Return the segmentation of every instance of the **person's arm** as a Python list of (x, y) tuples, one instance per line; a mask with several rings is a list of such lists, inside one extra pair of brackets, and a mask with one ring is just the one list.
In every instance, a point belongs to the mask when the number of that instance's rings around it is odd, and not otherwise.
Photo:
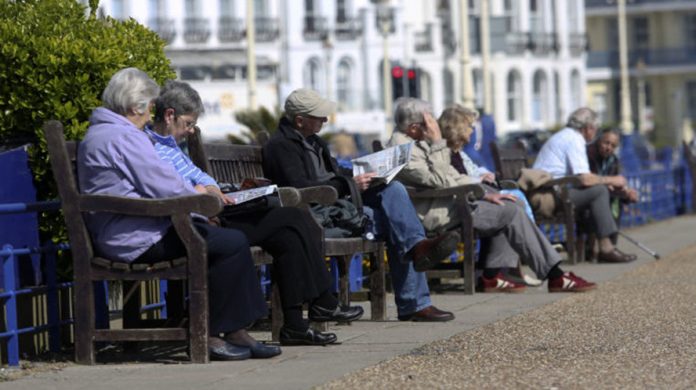
[[(125, 134), (117, 140), (119, 141), (111, 143), (110, 148), (114, 163), (142, 196), (154, 199), (189, 195), (198, 193), (191, 184), (182, 178), (171, 165), (162, 161), (149, 141), (145, 142), (141, 137), (133, 137), (129, 134)], [(142, 136), (147, 137), (144, 133)]]

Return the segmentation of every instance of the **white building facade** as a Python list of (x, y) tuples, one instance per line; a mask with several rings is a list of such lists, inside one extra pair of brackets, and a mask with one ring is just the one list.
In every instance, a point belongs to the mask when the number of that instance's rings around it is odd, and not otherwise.
[[(291, 90), (309, 86), (340, 104), (331, 128), (379, 135), (386, 139), (382, 81), (383, 39), (377, 20), (377, 5), (367, 0), (254, 0), (256, 39), (254, 49), (257, 66), (257, 103), (273, 110), (277, 109)], [(583, 0), (489, 0), (491, 54), (492, 109), (499, 135), (509, 131), (554, 127), (564, 122), (569, 112), (583, 104), (586, 56)], [(240, 131), (233, 117), (234, 112), (248, 107), (248, 86), (246, 78), (247, 49), (245, 19), (247, 2), (243, 0), (102, 0), (100, 6), (105, 14), (118, 18), (132, 17), (157, 32), (169, 43), (166, 52), (181, 79), (188, 82), (201, 93), (208, 113), (199, 122), (210, 139)], [(418, 70), (421, 96), (432, 103), (436, 114), (449, 104), (462, 101), (458, 7), (465, 2), (458, 0), (391, 0), (388, 4), (392, 30), (387, 36), (390, 63)], [(482, 107), (483, 93), (480, 47), (480, 20), (481, 0), (467, 0), (470, 12), (470, 49), (476, 104)]]

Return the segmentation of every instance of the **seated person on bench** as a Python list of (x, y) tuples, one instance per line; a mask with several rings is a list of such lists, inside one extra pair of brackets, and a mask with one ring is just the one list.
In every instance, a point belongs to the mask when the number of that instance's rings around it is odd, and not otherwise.
[(416, 270), (422, 270), (448, 256), (456, 247), (458, 235), (442, 235), (434, 239), (427, 239), (403, 185), (393, 181), (387, 185), (370, 186), (370, 181), (374, 174), (370, 173), (353, 177), (352, 172), (339, 168), (335, 160), (331, 157), (327, 143), (317, 135), (335, 109), (335, 103), (322, 98), (315, 90), (297, 89), (290, 94), (285, 103), (285, 115), (281, 120), (277, 131), (263, 149), (263, 166), (265, 175), (276, 184), (301, 188), (319, 185), (330, 185), (337, 189), (339, 197), (360, 196), (365, 205), (374, 210), (376, 232), (386, 238), (390, 272), (394, 289), (399, 321), (449, 321), (455, 317), (452, 313), (440, 310), (431, 304), (430, 295), (425, 274)]
[[(484, 186), (486, 193), (483, 199), (473, 202), (472, 213), (474, 228), (480, 237), (490, 241), (484, 272), (477, 282), (477, 290), (484, 292), (521, 292), (526, 286), (507, 279), (499, 269), (517, 267), (518, 257), (528, 264), (540, 280), (548, 279), (548, 292), (582, 292), (594, 289), (596, 285), (560, 268), (560, 257), (541, 231), (529, 218), (514, 196), (500, 193), (489, 186)], [(425, 101), (414, 98), (402, 98), (396, 101), (394, 116), (396, 128), (388, 145), (392, 146), (415, 141), (409, 163), (396, 177), (405, 184), (423, 188), (448, 188), (478, 182), (475, 178), (459, 173), (450, 163), (450, 150), (442, 137), (438, 123), (432, 116), (430, 105)], [(433, 230), (453, 228), (461, 223), (453, 202), (447, 199), (419, 199), (414, 202), (418, 213), (427, 229)]]
[[(149, 121), (154, 99), (158, 97), (159, 87), (145, 72), (135, 68), (126, 68), (113, 75), (102, 95), (102, 107), (95, 108), (89, 120), (90, 126), (78, 149), (77, 168), (81, 193), (98, 194), (150, 199), (177, 197), (197, 194), (193, 187), (179, 176), (170, 165), (161, 161), (143, 127)], [(262, 294), (247, 240), (241, 231), (215, 227), (205, 222), (194, 222), (196, 228), (206, 241), (208, 253), (209, 335), (210, 358), (222, 360), (239, 360), (251, 357), (264, 358), (281, 354), (278, 346), (266, 346), (255, 341), (244, 329), (267, 313), (266, 303)], [(145, 264), (175, 259), (185, 255), (185, 248), (169, 219), (131, 216), (105, 213), (95, 213), (86, 216), (87, 225), (97, 253), (111, 260)]]
[(626, 186), (626, 181), (624, 177), (619, 175), (609, 176), (601, 176), (591, 173), (585, 145), (594, 139), (598, 126), (598, 115), (588, 107), (582, 107), (573, 112), (569, 118), (566, 127), (553, 135), (542, 147), (532, 168), (543, 170), (550, 173), (554, 179), (572, 175), (577, 175), (582, 184), (583, 188), (570, 188), (569, 196), (575, 207), (577, 215), (582, 216), (584, 212), (589, 214), (591, 230), (599, 239), (599, 248), (598, 261), (620, 263), (636, 260), (636, 255), (623, 253), (612, 242), (611, 237), (617, 233), (618, 229), (611, 213), (609, 200), (610, 196), (608, 185), (614, 188), (622, 188)]
[[(363, 309), (359, 306), (347, 307), (339, 304), (337, 299), (330, 291), (331, 278), (324, 260), (319, 239), (310, 235), (311, 216), (305, 211), (291, 207), (275, 207), (222, 218), (223, 227), (240, 230), (245, 234), (251, 245), (259, 245), (273, 256), (274, 274), (279, 286), (284, 320), (284, 325), (280, 333), (280, 342), (284, 345), (324, 345), (336, 342), (336, 335), (312, 330), (302, 318), (302, 303), (309, 303), (309, 318), (313, 321), (355, 321), (363, 315)], [(167, 81), (155, 103), (155, 122), (145, 130), (155, 144), (155, 148), (161, 159), (172, 165), (183, 178), (201, 192), (207, 192), (217, 195), (226, 203), (228, 199), (223, 195), (214, 179), (196, 167), (178, 146), (193, 129), (204, 108), (199, 94), (187, 83), (176, 81)]]

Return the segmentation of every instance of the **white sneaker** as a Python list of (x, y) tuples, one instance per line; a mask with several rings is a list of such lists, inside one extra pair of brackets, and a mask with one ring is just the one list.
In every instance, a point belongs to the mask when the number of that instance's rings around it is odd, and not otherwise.
[(523, 279), (525, 283), (529, 286), (537, 287), (541, 285), (543, 282), (535, 277), (525, 274), (523, 274)]

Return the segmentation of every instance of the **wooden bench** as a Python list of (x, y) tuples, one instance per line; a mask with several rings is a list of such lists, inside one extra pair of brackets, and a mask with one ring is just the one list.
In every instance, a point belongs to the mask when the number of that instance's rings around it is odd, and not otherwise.
[[(476, 257), (474, 249), (475, 239), (470, 201), (483, 198), (485, 191), (479, 184), (471, 184), (443, 189), (428, 189), (405, 186), (411, 200), (442, 198), (451, 199), (455, 203), (460, 223), (459, 227), (460, 238), (464, 248), (463, 261), (454, 267), (449, 267), (444, 263), (440, 263), (433, 269), (426, 271), (427, 279), (446, 279), (463, 278), (463, 291), (467, 294), (474, 294), (476, 276), (475, 271)], [(380, 140), (375, 140), (372, 144), (373, 152), (380, 152), (384, 148)], [(442, 232), (426, 232), (428, 236), (433, 236)]]
[[(584, 241), (576, 227), (575, 216), (575, 208), (569, 196), (569, 189), (581, 185), (577, 177), (570, 176), (552, 180), (543, 186), (540, 190), (549, 190), (553, 192), (556, 204), (556, 212), (551, 218), (535, 213), (536, 224), (562, 224), (565, 229), (565, 243), (568, 259), (573, 264), (583, 261), (585, 256)], [(526, 150), (522, 146), (518, 147), (504, 148), (500, 146), (495, 142), (491, 142), (490, 146), (496, 167), (496, 179), (516, 181), (520, 178), (522, 168), (528, 168), (529, 163)]]
[[(339, 300), (344, 304), (349, 304), (351, 300), (349, 284), (351, 258), (357, 253), (367, 254), (370, 260), (369, 283), (369, 300), (371, 304), (371, 319), (381, 321), (386, 319), (385, 263), (384, 242), (367, 240), (361, 237), (343, 238), (326, 238), (320, 225), (316, 224), (316, 236), (321, 238), (325, 257), (336, 257), (339, 270)], [(200, 132), (198, 129), (193, 135), (189, 136), (188, 143), (190, 157), (195, 164), (207, 172), (219, 182), (230, 183), (240, 183), (244, 178), (263, 177), (261, 146), (255, 145), (237, 145), (226, 143), (203, 143), (200, 138)], [(308, 211), (311, 203), (332, 204), (337, 200), (336, 190), (329, 186), (298, 189), (299, 196), (292, 205), (284, 201), (283, 205), (299, 207)], [(281, 187), (281, 192), (286, 190)]]
[[(44, 126), (50, 162), (61, 200), (73, 257), (75, 359), (78, 364), (95, 364), (95, 342), (187, 340), (191, 362), (206, 364), (209, 360), (208, 347), (209, 323), (206, 243), (193, 226), (190, 216), (192, 212), (208, 216), (216, 215), (221, 209), (220, 201), (209, 195), (197, 195), (166, 199), (141, 199), (103, 195), (86, 195), (79, 192), (73, 163), (78, 145), (77, 141), (66, 143), (61, 122), (49, 121)], [(150, 217), (169, 217), (187, 250), (187, 256), (178, 259), (147, 265), (137, 264), (131, 265), (96, 256), (85, 224), (84, 213), (103, 212)], [(147, 280), (186, 280), (188, 293), (188, 318), (173, 316), (166, 320), (150, 321), (139, 319), (139, 303), (128, 298), (140, 296), (132, 289), (124, 289), (124, 325), (128, 315), (134, 312), (136, 316), (129, 321), (137, 328), (111, 329), (95, 329), (95, 303), (93, 282), (104, 280), (124, 281), (136, 286)], [(184, 313), (183, 288), (171, 288), (167, 302), (169, 313)], [(162, 324), (164, 328), (151, 328)]]

